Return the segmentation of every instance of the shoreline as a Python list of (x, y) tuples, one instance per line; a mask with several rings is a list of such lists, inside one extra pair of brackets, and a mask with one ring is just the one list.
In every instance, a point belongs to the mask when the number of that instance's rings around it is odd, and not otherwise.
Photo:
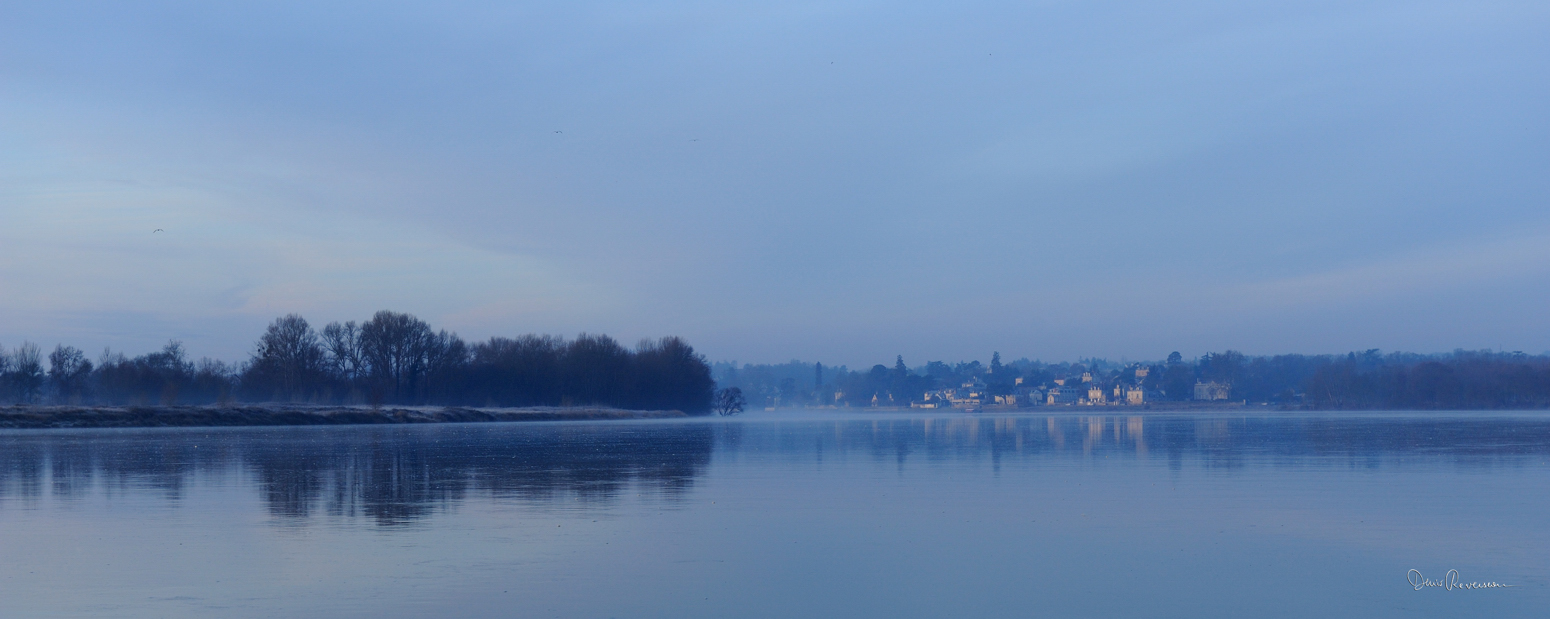
[(1245, 403), (1241, 401), (1207, 402), (1194, 401), (1149, 403), (1140, 405), (1106, 404), (1099, 405), (1067, 404), (1027, 406), (935, 407), (930, 408), (899, 406), (856, 407), (823, 406), (764, 408), (760, 412), (785, 411), (802, 411), (823, 412), (830, 411), (864, 413), (871, 412), (904, 413), (950, 413), (968, 416), (1006, 414), (1102, 414), (1106, 415), (1168, 413), (1232, 413), (1255, 412), (1294, 413), (1438, 413), (1464, 412), (1541, 413), (1550, 412), (1549, 407), (1490, 408), (1328, 408), (1284, 405), (1271, 403)]
[(0, 408), (0, 429), (59, 429), (82, 428), (277, 426), (354, 425), (509, 422), (681, 418), (690, 416), (677, 410), (631, 410), (602, 407), (537, 407), (515, 408), (451, 407), (396, 407), (273, 405), (143, 406), (47, 406), (15, 405)]
[(1216, 401), (1208, 402), (1196, 401), (1147, 403), (1139, 405), (1117, 404), (1066, 404), (1023, 406), (1010, 405), (917, 407), (911, 406), (878, 406), (868, 407), (810, 406), (775, 408), (767, 407), (763, 411), (782, 410), (827, 410), (864, 412), (868, 411), (917, 412), (925, 413), (937, 411), (970, 414), (1106, 411), (1111, 412), (1130, 411), (1134, 412), (1151, 411), (1189, 411), (1200, 412), (1223, 411), (1264, 410), (1284, 411), (1313, 410), (1266, 403), (1247, 403), (1240, 401)]

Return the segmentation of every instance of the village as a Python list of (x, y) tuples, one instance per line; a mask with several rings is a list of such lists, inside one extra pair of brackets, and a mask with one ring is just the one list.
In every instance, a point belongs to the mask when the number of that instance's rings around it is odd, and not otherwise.
[[(924, 392), (922, 400), (910, 402), (910, 407), (924, 409), (947, 408), (973, 409), (987, 406), (1010, 407), (1057, 406), (1135, 406), (1148, 405), (1162, 399), (1162, 392), (1144, 386), (1152, 368), (1138, 365), (1120, 373), (1110, 381), (1095, 380), (1093, 372), (1083, 372), (1078, 379), (1056, 378), (1043, 385), (1028, 385), (1022, 377), (1016, 378), (1013, 392), (1005, 395), (991, 395), (985, 382), (975, 376), (957, 387)], [(1212, 401), (1229, 400), (1231, 393), (1230, 384), (1196, 381), (1191, 399), (1197, 401)], [(882, 404), (874, 395), (874, 406)]]

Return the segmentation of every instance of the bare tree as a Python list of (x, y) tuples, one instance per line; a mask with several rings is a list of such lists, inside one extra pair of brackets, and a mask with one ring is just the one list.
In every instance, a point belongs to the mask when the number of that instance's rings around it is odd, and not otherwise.
[(77, 403), (85, 396), (93, 365), (80, 350), (69, 346), (57, 345), (55, 350), (49, 356), (50, 367), (48, 377), (56, 395), (62, 401)]
[(315, 390), (323, 366), (324, 350), (316, 334), (304, 318), (294, 313), (274, 320), (257, 343), (252, 366), (252, 376), (276, 397), (283, 399), (297, 399), (305, 397), (309, 391)]
[(374, 387), (389, 393), (394, 400), (402, 401), (411, 397), (418, 382), (427, 369), (427, 353), (435, 337), (428, 324), (411, 315), (381, 310), (369, 321), (361, 325), (359, 337), (361, 356)]
[(236, 369), (224, 362), (202, 357), (195, 365), (190, 387), (197, 400), (225, 405), (230, 403), (233, 399), (232, 386), (237, 373)]
[(625, 380), (632, 368), (632, 354), (609, 336), (582, 333), (566, 347), (560, 359), (560, 377), (562, 389), (562, 405), (589, 405), (621, 402), (626, 390)]
[(719, 415), (726, 416), (735, 415), (743, 411), (745, 404), (744, 397), (740, 388), (735, 387), (719, 390), (716, 394), (714, 409)]
[(560, 402), (559, 360), (566, 345), (563, 338), (552, 336), (525, 335), (517, 338), (492, 337), (489, 341), (472, 345), (469, 376), (470, 385), (478, 402), (507, 406), (553, 405)]
[(3, 401), (11, 396), (12, 371), (13, 361), (12, 356), (7, 352), (3, 346), (0, 346), (0, 401)]
[(334, 322), (326, 325), (322, 332), (322, 337), (327, 369), (334, 378), (347, 382), (355, 381), (363, 375), (363, 360), (360, 345), (360, 329), (354, 321), (342, 323)]
[(686, 341), (676, 337), (665, 337), (655, 341), (645, 340), (640, 343), (632, 360), (634, 384), (626, 386), (628, 393), (616, 402), (628, 406), (651, 409), (677, 409), (693, 414), (709, 412), (716, 395), (716, 385), (707, 362)]
[(14, 368), (11, 373), (16, 392), (21, 402), (30, 403), (34, 401), (40, 392), (45, 380), (45, 374), (42, 364), (41, 350), (37, 345), (30, 342), (24, 342), (14, 353)]

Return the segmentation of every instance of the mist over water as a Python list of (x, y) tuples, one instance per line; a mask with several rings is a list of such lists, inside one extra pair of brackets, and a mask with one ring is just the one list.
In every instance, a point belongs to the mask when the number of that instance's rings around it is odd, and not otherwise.
[[(846, 414), (781, 411), (730, 419), (377, 427), (20, 431), (0, 434), (0, 595), (18, 616), (713, 616), (1391, 616), (1522, 613), (1550, 602), (1550, 535), (1542, 526), (1550, 495), (1550, 419), (1533, 414), (1254, 414), (1080, 415)], [(1436, 579), (1456, 568), (1464, 580), (1516, 585), (1496, 590), (1414, 590), (1405, 579), (1410, 568)]]

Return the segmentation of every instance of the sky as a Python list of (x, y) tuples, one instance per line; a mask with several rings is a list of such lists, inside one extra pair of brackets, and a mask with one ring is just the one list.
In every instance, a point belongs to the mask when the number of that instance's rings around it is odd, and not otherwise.
[(607, 333), (623, 342), (679, 334), (714, 361), (781, 362), (794, 358), (852, 365), (935, 359), (1151, 359), (1232, 349), (1254, 354), (1481, 349), (1550, 351), (1550, 4), (1542, 2), (724, 2), (105, 2), (0, 0), (0, 345), (60, 343), (141, 354), (177, 338), (193, 356), (244, 360), (267, 322), (294, 311), (318, 327), (387, 309), (410, 313), (473, 341), (497, 335)]

